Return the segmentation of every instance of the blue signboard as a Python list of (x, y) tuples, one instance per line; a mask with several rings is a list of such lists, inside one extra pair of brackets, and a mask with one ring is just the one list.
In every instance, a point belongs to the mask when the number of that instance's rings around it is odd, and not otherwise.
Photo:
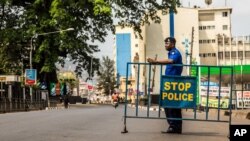
[(160, 93), (161, 98), (160, 103), (161, 107), (176, 108), (194, 108), (196, 105), (197, 79), (196, 77), (188, 76), (162, 76), (161, 85), (161, 95)]
[(25, 80), (25, 84), (28, 85), (35, 85), (36, 83), (37, 74), (37, 70), (35, 69), (26, 69), (25, 72), (26, 75)]

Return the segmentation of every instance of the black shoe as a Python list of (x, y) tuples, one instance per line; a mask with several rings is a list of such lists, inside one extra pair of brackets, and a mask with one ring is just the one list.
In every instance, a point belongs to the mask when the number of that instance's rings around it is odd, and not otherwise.
[(169, 127), (167, 131), (163, 131), (160, 133), (172, 133), (181, 134), (182, 133), (182, 129), (178, 129), (171, 127)]

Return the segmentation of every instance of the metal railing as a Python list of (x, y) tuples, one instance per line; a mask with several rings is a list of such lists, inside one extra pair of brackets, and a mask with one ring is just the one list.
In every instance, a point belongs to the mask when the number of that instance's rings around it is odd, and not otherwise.
[[(34, 100), (31, 102), (30, 100), (26, 99), (27, 100), (15, 98), (15, 99), (4, 98), (0, 98), (0, 113), (15, 112), (23, 111), (38, 110), (44, 110), (47, 106), (48, 108), (48, 101), (44, 100)], [(57, 107), (57, 101), (50, 101), (50, 107)]]

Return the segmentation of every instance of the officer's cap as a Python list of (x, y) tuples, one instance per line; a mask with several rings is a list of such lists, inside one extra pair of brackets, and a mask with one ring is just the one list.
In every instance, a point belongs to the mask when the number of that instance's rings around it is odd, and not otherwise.
[(174, 37), (167, 37), (164, 41), (166, 42), (164, 43), (169, 42), (174, 43), (175, 45), (176, 41)]

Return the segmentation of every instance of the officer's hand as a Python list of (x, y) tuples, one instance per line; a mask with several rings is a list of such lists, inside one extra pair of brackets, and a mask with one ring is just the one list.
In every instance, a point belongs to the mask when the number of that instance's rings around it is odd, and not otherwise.
[(156, 61), (155, 60), (151, 58), (147, 58), (147, 61), (150, 63), (156, 63)]

